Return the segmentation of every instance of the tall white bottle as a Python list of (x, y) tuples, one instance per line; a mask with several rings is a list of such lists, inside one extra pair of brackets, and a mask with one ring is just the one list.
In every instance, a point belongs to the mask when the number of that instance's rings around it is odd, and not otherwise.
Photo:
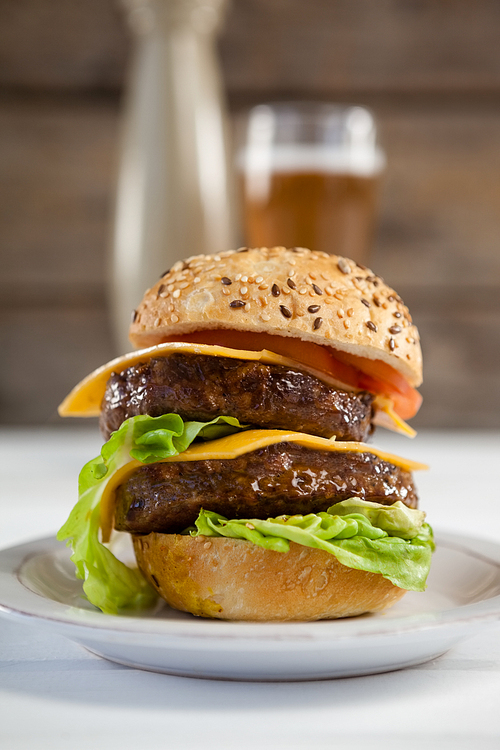
[(131, 315), (147, 288), (178, 259), (202, 253), (216, 253), (231, 247), (233, 241), (229, 161), (224, 99), (216, 48), (216, 35), (227, 0), (123, 0), (134, 32), (134, 48), (125, 100), (113, 239), (111, 278), (111, 304), (117, 347), (122, 352), (130, 350), (127, 333)]

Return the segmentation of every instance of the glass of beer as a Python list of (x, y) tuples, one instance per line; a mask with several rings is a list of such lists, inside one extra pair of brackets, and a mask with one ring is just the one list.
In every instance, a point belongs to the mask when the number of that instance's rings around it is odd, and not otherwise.
[(373, 236), (377, 199), (377, 189), (385, 162), (384, 154), (377, 141), (376, 123), (370, 111), (360, 106), (344, 106), (322, 103), (299, 102), (289, 103), (262, 104), (253, 108), (240, 123), (237, 163), (242, 193), (242, 217), (246, 244), (251, 247), (282, 245), (289, 247), (298, 246), (349, 257), (361, 263), (366, 262)]

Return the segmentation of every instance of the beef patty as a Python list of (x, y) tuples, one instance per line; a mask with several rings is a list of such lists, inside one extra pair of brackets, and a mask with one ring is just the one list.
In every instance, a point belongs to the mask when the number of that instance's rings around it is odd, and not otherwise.
[(339, 440), (364, 441), (371, 430), (372, 406), (373, 396), (366, 392), (356, 394), (330, 387), (313, 376), (286, 367), (221, 357), (179, 353), (163, 358), (155, 358), (112, 375), (108, 381), (102, 405), (100, 424), (105, 439), (127, 419), (137, 415), (159, 416), (168, 413), (176, 413), (186, 420), (209, 421), (219, 415), (237, 417), (241, 422), (264, 428), (278, 428), (298, 431), (323, 437), (336, 436)]
[(115, 526), (118, 530), (146, 534), (151, 532), (176, 533), (193, 524), (201, 508), (217, 512), (229, 518), (267, 518), (285, 514), (292, 515), (323, 511), (336, 502), (352, 497), (357, 497), (388, 505), (400, 500), (409, 507), (417, 507), (418, 500), (411, 473), (368, 453), (317, 451), (292, 443), (280, 443), (231, 459), (157, 463), (141, 467), (117, 490)]

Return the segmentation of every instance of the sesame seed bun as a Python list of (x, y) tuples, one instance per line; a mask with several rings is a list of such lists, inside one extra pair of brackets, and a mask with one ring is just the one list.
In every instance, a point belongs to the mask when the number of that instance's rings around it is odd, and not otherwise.
[(385, 609), (400, 599), (406, 592), (380, 575), (346, 567), (326, 551), (309, 548), (291, 542), (289, 552), (284, 553), (267, 550), (241, 539), (193, 537), (183, 535), (151, 533), (149, 535), (132, 537), (138, 564), (146, 578), (173, 608), (199, 616), (219, 619), (257, 621), (288, 620), (305, 621), (353, 616)]
[(197, 331), (223, 328), (298, 338), (355, 355), (385, 362), (403, 375), (411, 385), (418, 386), (422, 381), (422, 359), (418, 332), (406, 307), (398, 295), (370, 270), (348, 259), (300, 248), (270, 248), (242, 249), (211, 256), (195, 256), (176, 264), (149, 290), (133, 316), (129, 339), (138, 348), (155, 345), (165, 340)]

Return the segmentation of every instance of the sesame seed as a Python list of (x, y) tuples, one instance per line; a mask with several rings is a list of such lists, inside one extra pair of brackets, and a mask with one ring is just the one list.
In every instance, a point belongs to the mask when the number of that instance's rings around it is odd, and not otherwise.
[(268, 301), (267, 297), (261, 296), (259, 298), (261, 306), (264, 307), (268, 305)]
[(263, 283), (258, 286), (259, 290), (264, 290), (268, 289), (269, 285), (270, 284), (264, 283)]
[(221, 259), (220, 255), (215, 255), (214, 257), (213, 255), (213, 260), (220, 263)]
[(176, 289), (173, 293), (172, 295), (175, 299), (179, 298), (179, 297), (181, 293), (180, 289)]
[(250, 309), (250, 302), (246, 302), (244, 308), (245, 306), (245, 311), (249, 311)]
[(161, 318), (159, 317), (157, 317), (154, 322), (154, 327), (158, 327), (159, 326), (161, 322)]
[(311, 279), (315, 280), (317, 279), (317, 275), (315, 273), (311, 272), (309, 272), (308, 275)]
[(315, 313), (319, 311), (320, 309), (320, 305), (311, 305), (306, 309), (311, 313)]
[(377, 328), (376, 324), (375, 324), (371, 321), (367, 321), (366, 324), (367, 327), (374, 332), (377, 332), (378, 329)]
[(222, 284), (225, 285), (231, 285), (232, 283), (231, 279), (227, 277), (222, 277), (221, 280)]
[(346, 318), (343, 322), (345, 329), (349, 329), (350, 325), (350, 321), (347, 319)]
[(389, 349), (392, 351), (394, 351), (395, 347), (395, 342), (393, 338), (391, 337), (389, 340)]
[(175, 263), (171, 270), (175, 272), (182, 270), (183, 266), (183, 262), (181, 261), (179, 261)]
[(255, 280), (255, 283), (260, 284), (262, 283), (263, 279), (263, 277), (262, 276), (258, 276)]
[(349, 274), (351, 270), (349, 265), (345, 258), (339, 258), (337, 265), (340, 271), (344, 274)]
[(168, 308), (168, 312), (170, 312), (170, 313), (174, 311), (174, 305), (172, 304), (170, 304)]
[(167, 290), (170, 292), (172, 292), (173, 291), (175, 287), (174, 284), (170, 284), (167, 286)]
[(243, 295), (246, 295), (248, 292), (248, 288), (246, 286), (242, 286), (240, 289), (240, 293)]
[(263, 321), (268, 322), (271, 318), (271, 316), (266, 312), (262, 313), (261, 313), (260, 317)]
[(395, 325), (393, 326), (392, 326), (388, 329), (391, 334), (395, 334), (400, 333), (402, 329), (400, 326), (396, 325)]
[(363, 298), (362, 297), (361, 301), (365, 306), (369, 308), (370, 306), (370, 302), (367, 300)]
[(274, 284), (273, 285), (271, 291), (273, 296), (277, 298), (280, 294), (280, 289), (276, 283)]
[(241, 280), (244, 284), (245, 283), (248, 281), (248, 277), (245, 275), (243, 276), (241, 276)]
[(241, 274), (237, 274), (235, 277), (235, 281), (239, 281), (241, 278)]
[(289, 308), (288, 308), (284, 305), (280, 305), (280, 309), (282, 314), (285, 318), (290, 318), (292, 317), (292, 313)]
[(340, 290), (336, 292), (332, 295), (338, 300), (342, 300), (343, 296), (342, 292)]
[[(291, 278), (296, 275), (296, 271), (297, 270), (293, 269), (289, 271), (289, 277)], [(295, 261), (294, 262), (295, 264)]]
[(296, 283), (290, 278), (287, 279), (287, 284), (290, 289), (296, 289)]
[(382, 306), (383, 309), (388, 309), (388, 305), (387, 302), (383, 302), (381, 306)]
[(312, 286), (317, 295), (322, 295), (323, 293), (322, 289), (314, 283), (313, 282)]
[(242, 300), (233, 300), (230, 304), (229, 306), (232, 308), (240, 308), (245, 306), (245, 302)]
[(347, 315), (351, 318), (354, 313), (354, 309), (353, 308), (349, 308), (347, 311)]
[(172, 314), (171, 317), (171, 322), (173, 323), (177, 323), (179, 321), (179, 317), (175, 314)]
[(190, 284), (188, 283), (190, 282), (183, 282), (179, 284), (179, 288), (182, 290), (188, 288)]
[(316, 330), (320, 327), (323, 321), (321, 317), (318, 317), (314, 320), (313, 325), (313, 329)]
[(308, 290), (307, 289), (306, 287), (303, 287), (299, 289), (299, 294), (302, 295), (306, 294)]
[(327, 274), (323, 273), (321, 273), (321, 278), (326, 281), (330, 280), (329, 279), (329, 276)]
[(337, 315), (339, 318), (343, 318), (344, 316), (344, 311), (342, 309), (338, 309), (337, 311)]
[(222, 292), (225, 296), (229, 296), (231, 293), (231, 291), (226, 287), (222, 287)]

